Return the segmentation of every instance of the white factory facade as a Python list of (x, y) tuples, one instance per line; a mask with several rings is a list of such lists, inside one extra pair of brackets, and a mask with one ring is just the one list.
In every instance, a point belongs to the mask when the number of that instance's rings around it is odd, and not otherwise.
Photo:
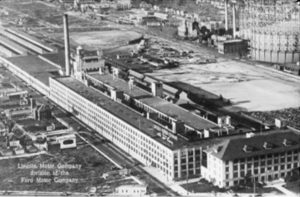
[(280, 178), (284, 178), (291, 173), (291, 169), (294, 169), (300, 166), (300, 146), (299, 142), (300, 138), (299, 135), (292, 132), (287, 132), (281, 133), (280, 132), (267, 135), (262, 135), (243, 137), (245, 138), (233, 139), (227, 140), (204, 151), (203, 156), (203, 160), (201, 168), (201, 176), (221, 188), (226, 187), (226, 188), (238, 185), (244, 185), (247, 181), (259, 183), (275, 180)]
[[(171, 143), (164, 140), (159, 136), (152, 122), (144, 117), (132, 111), (121, 104), (114, 101), (106, 95), (105, 95), (75, 79), (69, 78), (50, 79), (50, 90), (51, 92), (50, 99), (68, 111), (76, 114), (76, 117), (88, 125), (123, 150), (145, 165), (152, 166), (160, 170), (165, 176), (171, 180), (188, 176), (200, 176), (200, 163), (202, 150), (200, 146), (180, 146), (176, 147), (177, 142)], [(94, 97), (98, 101), (94, 101), (87, 97)], [(129, 122), (124, 120), (123, 114), (127, 116), (126, 118)], [(105, 104), (107, 109), (102, 108)], [(80, 93), (77, 91), (83, 91)]]

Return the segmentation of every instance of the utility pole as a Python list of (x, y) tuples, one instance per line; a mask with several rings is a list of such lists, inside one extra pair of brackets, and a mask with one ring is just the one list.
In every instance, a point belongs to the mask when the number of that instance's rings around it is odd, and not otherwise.
[(228, 29), (228, 0), (225, 0), (225, 30), (227, 33)]
[(236, 2), (237, 4), (236, 0), (232, 0), (232, 14), (233, 20), (232, 18), (233, 28), (233, 38), (237, 37), (236, 36)]

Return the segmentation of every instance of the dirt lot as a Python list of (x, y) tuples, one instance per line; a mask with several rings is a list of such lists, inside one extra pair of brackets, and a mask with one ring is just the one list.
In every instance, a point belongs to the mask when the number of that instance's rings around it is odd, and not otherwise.
[(111, 47), (117, 46), (115, 47), (120, 46), (127, 45), (128, 41), (132, 40), (137, 39), (142, 36), (141, 35), (141, 34), (131, 31), (113, 30), (109, 31), (104, 31), (84, 32), (75, 32), (71, 33), (71, 40), (78, 45), (87, 45), (90, 47), (113, 48)]
[(248, 111), (256, 111), (275, 110), (292, 107), (300, 107), (300, 80), (291, 80), (286, 76), (277, 74), (268, 70), (241, 62), (230, 60), (224, 60), (219, 63), (205, 64), (183, 65), (176, 69), (168, 70), (159, 70), (151, 74), (149, 74), (169, 82), (176, 81), (180, 81), (188, 83), (197, 87), (200, 87), (217, 95), (221, 95), (225, 98), (231, 99), (235, 105), (235, 108)]

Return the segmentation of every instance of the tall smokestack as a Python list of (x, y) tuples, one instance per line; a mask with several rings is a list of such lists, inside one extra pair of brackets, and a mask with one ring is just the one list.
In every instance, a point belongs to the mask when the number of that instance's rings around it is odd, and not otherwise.
[(70, 76), (70, 51), (69, 36), (68, 19), (68, 15), (66, 14), (65, 13), (63, 17), (64, 29), (64, 40), (65, 56), (65, 73), (66, 71), (65, 75), (67, 76)]

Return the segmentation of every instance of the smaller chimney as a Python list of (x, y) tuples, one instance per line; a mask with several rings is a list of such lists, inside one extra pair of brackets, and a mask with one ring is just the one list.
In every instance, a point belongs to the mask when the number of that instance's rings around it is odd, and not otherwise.
[(83, 55), (82, 54), (82, 50), (83, 50), (82, 46), (78, 46), (76, 49), (76, 54), (79, 56)]
[(100, 68), (99, 66), (99, 73), (100, 75), (104, 75), (105, 73), (105, 67), (101, 66)]
[(119, 69), (117, 68), (113, 68), (113, 79), (118, 78), (119, 78)]
[(226, 125), (231, 125), (231, 117), (230, 116), (226, 116), (225, 120), (226, 119), (225, 121)]
[(120, 101), (122, 101), (124, 97), (123, 91), (115, 89), (114, 87), (112, 90), (111, 88), (111, 99), (117, 102)]
[(159, 82), (152, 82), (151, 85), (151, 89), (153, 96), (162, 97), (163, 97), (163, 84)]
[(183, 131), (184, 129), (184, 123), (182, 121), (178, 120), (173, 120), (172, 123), (172, 132), (174, 133), (178, 133), (179, 131)]
[(130, 75), (128, 83), (130, 91), (131, 90), (134, 88), (135, 78), (131, 76)]

